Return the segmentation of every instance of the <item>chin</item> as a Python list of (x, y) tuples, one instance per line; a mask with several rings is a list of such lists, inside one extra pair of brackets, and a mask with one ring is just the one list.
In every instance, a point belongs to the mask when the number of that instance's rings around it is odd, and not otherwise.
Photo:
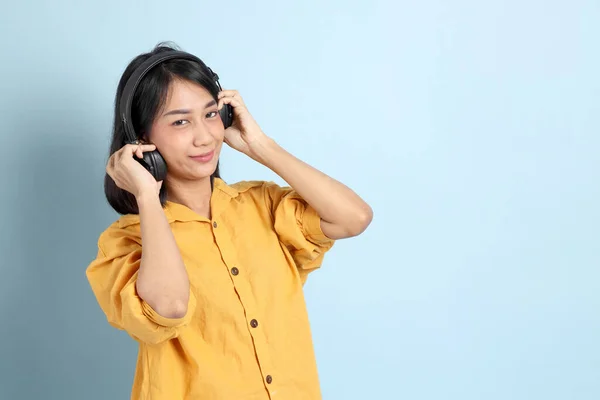
[(193, 173), (194, 179), (201, 179), (212, 176), (216, 170), (217, 166), (217, 162), (213, 162), (206, 164), (197, 166), (194, 169)]

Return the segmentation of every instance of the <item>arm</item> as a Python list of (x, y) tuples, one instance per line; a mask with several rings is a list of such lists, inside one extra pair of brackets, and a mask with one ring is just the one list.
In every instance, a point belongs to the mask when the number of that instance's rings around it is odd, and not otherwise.
[[(152, 344), (158, 344), (178, 336), (181, 330), (189, 324), (196, 306), (196, 299), (192, 292), (189, 293), (189, 301), (187, 305), (187, 314), (178, 319), (161, 315), (147, 302), (140, 296), (136, 288), (142, 259), (141, 232), (136, 229), (125, 229), (114, 224), (101, 234), (98, 243), (98, 255), (90, 264), (86, 270), (86, 275), (96, 298), (109, 323), (115, 327), (126, 331), (135, 339), (141, 342)], [(161, 310), (162, 314), (170, 314)], [(151, 301), (151, 297), (145, 296)], [(160, 308), (154, 303), (154, 307)]]
[(167, 318), (182, 318), (187, 312), (190, 288), (187, 272), (169, 224), (160, 203), (159, 198), (154, 192), (137, 196), (140, 219), (143, 249), (136, 287), (139, 296), (151, 306), (159, 314)]
[(136, 286), (137, 294), (161, 316), (167, 318), (180, 318), (187, 313), (190, 287), (186, 269), (160, 202), (159, 195), (162, 182), (157, 182), (152, 175), (134, 160), (134, 155), (139, 158), (143, 158), (143, 152), (156, 150), (154, 145), (133, 145), (129, 144), (112, 154), (106, 168), (107, 172), (118, 187), (134, 195), (138, 206), (141, 228), (141, 233), (143, 248)]
[(346, 186), (292, 155), (270, 138), (263, 136), (262, 138), (253, 142), (249, 149), (249, 155), (254, 159), (273, 171), (288, 183), (309, 204), (317, 211), (321, 220), (321, 229), (326, 236), (332, 239), (340, 239), (359, 235), (366, 229), (372, 220), (373, 214), (371, 207), (354, 192)]
[(219, 93), (219, 109), (225, 104), (230, 104), (234, 111), (234, 124), (225, 130), (225, 142), (233, 148), (249, 156), (272, 170), (285, 180), (309, 205), (317, 211), (321, 220), (321, 228), (324, 234), (332, 239), (340, 239), (358, 235), (366, 229), (372, 220), (373, 212), (369, 205), (362, 200), (359, 196), (346, 186), (293, 156), (278, 145), (270, 138), (266, 136), (251, 115), (238, 92), (234, 90), (226, 90)]

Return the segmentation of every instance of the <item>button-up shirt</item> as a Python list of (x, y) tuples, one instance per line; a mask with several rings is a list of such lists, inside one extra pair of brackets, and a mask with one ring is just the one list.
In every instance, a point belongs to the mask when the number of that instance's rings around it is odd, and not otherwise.
[(86, 270), (88, 280), (100, 306), (112, 326), (124, 330), (140, 344), (131, 399), (174, 400), (186, 399), (211, 400), (309, 400), (321, 398), (317, 369), (303, 291), (303, 285), (309, 273), (320, 267), (325, 253), (334, 243), (322, 233), (318, 213), (291, 188), (279, 186), (271, 182), (244, 182), (228, 185), (216, 177), (211, 198), (211, 221), (183, 205), (167, 201), (164, 211), (183, 259), (190, 280), (190, 296), (186, 315), (177, 319), (162, 317), (137, 294), (135, 285), (142, 252), (139, 215), (123, 215), (99, 236), (97, 256)]

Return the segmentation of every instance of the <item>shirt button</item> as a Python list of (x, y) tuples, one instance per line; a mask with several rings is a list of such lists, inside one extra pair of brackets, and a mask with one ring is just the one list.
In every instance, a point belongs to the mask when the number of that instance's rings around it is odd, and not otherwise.
[(271, 375), (268, 375), (267, 374), (266, 379), (267, 384), (271, 384), (272, 383), (272, 379)]
[(213, 222), (213, 227), (216, 228), (218, 227), (216, 226), (218, 226), (216, 221)]
[(252, 319), (250, 322), (251, 327), (256, 328), (258, 325), (258, 321), (256, 319)]
[(233, 267), (231, 270), (232, 275), (237, 276), (239, 273), (239, 271), (237, 267)]

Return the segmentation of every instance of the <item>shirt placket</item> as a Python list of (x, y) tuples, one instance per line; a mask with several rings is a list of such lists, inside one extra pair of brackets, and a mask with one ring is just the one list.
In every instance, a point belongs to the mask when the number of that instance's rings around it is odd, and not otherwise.
[(263, 380), (264, 385), (269, 395), (270, 399), (275, 399), (276, 387), (275, 379), (276, 375), (271, 358), (268, 345), (261, 322), (261, 317), (258, 313), (258, 308), (248, 282), (246, 278), (244, 266), (239, 264), (235, 247), (231, 240), (231, 236), (224, 224), (221, 224), (217, 218), (212, 221), (212, 228), (214, 237), (231, 280), (245, 313), (246, 323), (253, 340), (253, 345)]

